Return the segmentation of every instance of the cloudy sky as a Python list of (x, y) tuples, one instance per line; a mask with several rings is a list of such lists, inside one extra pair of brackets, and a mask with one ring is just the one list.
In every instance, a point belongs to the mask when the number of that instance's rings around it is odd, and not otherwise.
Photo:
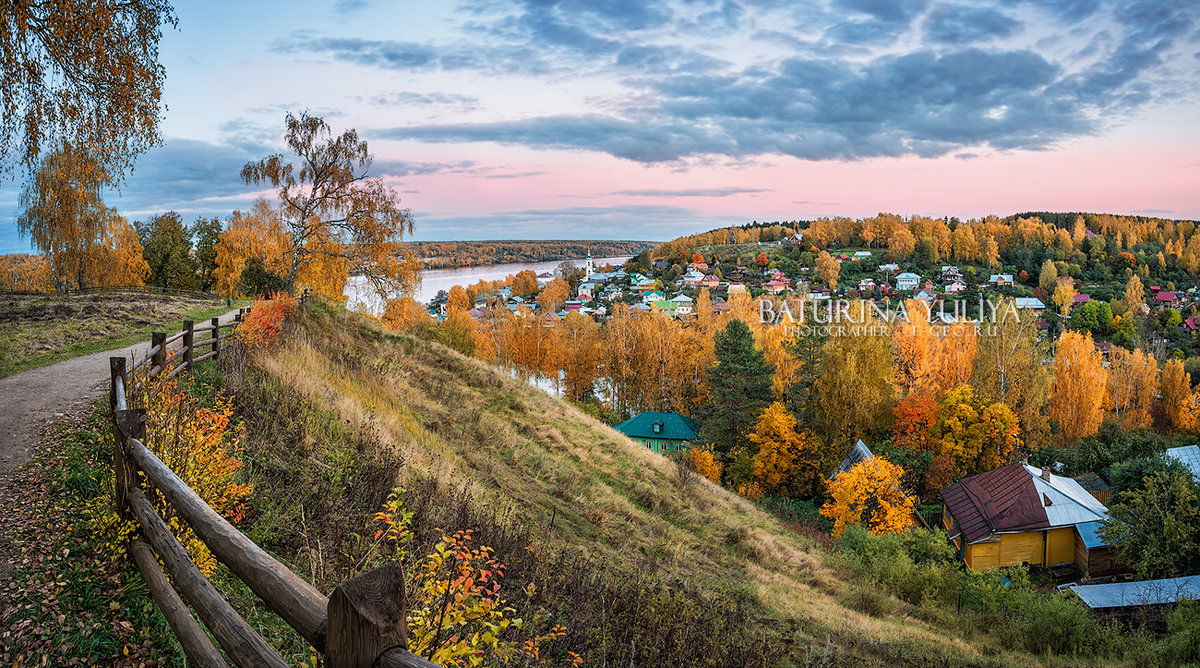
[[(664, 239), (729, 223), (888, 212), (969, 217), (1033, 210), (1082, 210), (1200, 219), (1200, 5), (1193, 0), (996, 0), (987, 3), (928, 0), (725, 1), (721, 0), (474, 0), (446, 2), (212, 0), (179, 4), (179, 29), (165, 34), (162, 47), (167, 74), (164, 145), (139, 158), (134, 174), (108, 202), (135, 221), (172, 208), (186, 217), (225, 216), (260, 195), (238, 179), (242, 163), (280, 150), (284, 113), (309, 109), (339, 130), (354, 127), (377, 157), (371, 173), (392, 183), (417, 216), (417, 239), (542, 238)], [(15, 231), (16, 189), (9, 178), (0, 187), (0, 252), (25, 250)]]

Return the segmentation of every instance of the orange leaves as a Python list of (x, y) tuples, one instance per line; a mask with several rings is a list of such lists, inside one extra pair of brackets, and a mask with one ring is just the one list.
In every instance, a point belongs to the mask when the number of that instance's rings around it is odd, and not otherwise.
[(1050, 400), (1051, 417), (1058, 421), (1064, 438), (1071, 442), (1096, 433), (1103, 418), (1103, 410), (1108, 383), (1108, 373), (1102, 364), (1102, 356), (1095, 348), (1091, 335), (1067, 331), (1063, 333), (1058, 342), (1055, 358)]
[(548, 282), (538, 295), (536, 301), (540, 308), (546, 312), (557, 312), (563, 305), (569, 296), (570, 288), (566, 281), (559, 277)]
[(295, 299), (288, 293), (280, 292), (273, 294), (271, 300), (259, 302), (245, 317), (240, 326), (235, 330), (235, 334), (243, 339), (251, 348), (261, 350), (267, 348), (281, 333), (284, 321), (297, 310), (298, 305)]
[(278, 276), (285, 275), (288, 269), (287, 249), (289, 241), (278, 213), (265, 199), (258, 199), (249, 212), (234, 211), (225, 231), (221, 233), (215, 247), (216, 267), (214, 274), (216, 291), (226, 297), (240, 294), (240, 279), (248, 261), (256, 258), (266, 270)]
[(911, 453), (918, 453), (931, 450), (934, 445), (929, 431), (938, 420), (938, 403), (932, 395), (923, 393), (912, 393), (901, 399), (893, 409), (895, 420), (892, 425), (893, 443)]
[(427, 310), (410, 297), (401, 297), (387, 300), (384, 313), (381, 319), (383, 325), (395, 331), (409, 331), (422, 327), (432, 326), (434, 322)]
[(848, 471), (841, 472), (831, 481), (827, 483), (830, 500), (821, 509), (820, 513), (834, 521), (833, 536), (840, 537), (849, 525), (863, 526), (873, 533), (898, 532), (911, 525), (911, 517), (916, 501), (915, 497), (905, 494), (900, 485), (903, 469), (881, 457), (875, 456), (859, 462)]
[(1170, 426), (1175, 431), (1188, 432), (1195, 431), (1197, 426), (1195, 404), (1192, 398), (1190, 383), (1190, 375), (1186, 372), (1182, 361), (1173, 358), (1164, 366), (1161, 376), (1159, 389), (1163, 411)]
[(891, 344), (894, 359), (894, 377), (897, 385), (912, 391), (936, 392), (940, 384), (941, 356), (941, 346), (929, 323), (929, 306), (924, 300), (910, 299), (903, 302), (907, 320), (896, 323)]
[(709, 449), (699, 446), (695, 446), (687, 450), (688, 463), (695, 471), (704, 477), (715, 483), (720, 483), (724, 466), (722, 462), (715, 460), (713, 453)]
[(815, 487), (820, 479), (817, 464), (816, 448), (806, 436), (798, 431), (796, 418), (779, 402), (772, 402), (761, 414), (753, 432), (747, 438), (758, 447), (753, 460), (753, 470), (754, 480), (763, 493), (781, 496), (809, 496), (816, 492)]
[(840, 271), (840, 264), (826, 251), (821, 251), (816, 258), (816, 264), (815, 268), (816, 274), (831, 289), (836, 287), (838, 278)]

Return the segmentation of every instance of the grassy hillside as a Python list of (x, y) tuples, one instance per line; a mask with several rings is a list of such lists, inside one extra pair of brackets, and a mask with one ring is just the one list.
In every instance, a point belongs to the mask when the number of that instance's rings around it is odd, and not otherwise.
[(568, 405), (496, 369), (432, 343), (387, 333), (372, 322), (316, 302), (309, 305), (274, 351), (250, 365), (226, 362), (225, 383), (234, 393), (247, 430), (246, 469), (256, 489), (247, 525), (251, 534), (325, 589), (360, 569), (369, 552), (370, 518), (395, 484), (406, 487), (420, 554), (444, 531), (469, 528), (509, 566), (504, 594), (536, 631), (561, 622), (570, 630), (561, 645), (586, 655), (588, 665), (819, 665), (852, 661), (869, 665), (1026, 665), (1038, 659), (1008, 651), (1003, 640), (966, 622), (948, 633), (946, 610), (900, 602), (873, 584), (854, 585), (834, 555), (741, 498), (687, 472)]

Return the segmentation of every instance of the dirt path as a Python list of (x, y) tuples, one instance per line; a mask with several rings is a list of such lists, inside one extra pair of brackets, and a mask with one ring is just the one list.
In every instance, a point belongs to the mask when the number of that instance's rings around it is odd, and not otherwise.
[[(65, 409), (93, 399), (106, 393), (109, 380), (109, 358), (113, 356), (140, 359), (151, 347), (147, 341), (128, 347), (86, 355), (0, 379), (0, 504), (6, 504), (14, 472), (29, 460), (45, 427), (63, 415)], [(4, 555), (0, 554), (0, 580), (8, 568)], [(220, 317), (222, 324), (230, 322), (236, 313), (236, 309)], [(0, 545), (5, 543), (6, 527), (0, 524)]]

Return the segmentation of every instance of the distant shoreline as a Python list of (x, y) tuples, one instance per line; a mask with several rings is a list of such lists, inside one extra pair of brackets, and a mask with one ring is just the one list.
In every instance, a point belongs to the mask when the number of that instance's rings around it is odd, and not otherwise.
[(426, 269), (446, 269), (479, 267), (506, 264), (558, 262), (584, 258), (590, 254), (594, 257), (636, 256), (641, 252), (655, 247), (659, 242), (631, 240), (474, 240), (470, 241), (439, 241), (405, 242), (403, 246), (421, 258)]

